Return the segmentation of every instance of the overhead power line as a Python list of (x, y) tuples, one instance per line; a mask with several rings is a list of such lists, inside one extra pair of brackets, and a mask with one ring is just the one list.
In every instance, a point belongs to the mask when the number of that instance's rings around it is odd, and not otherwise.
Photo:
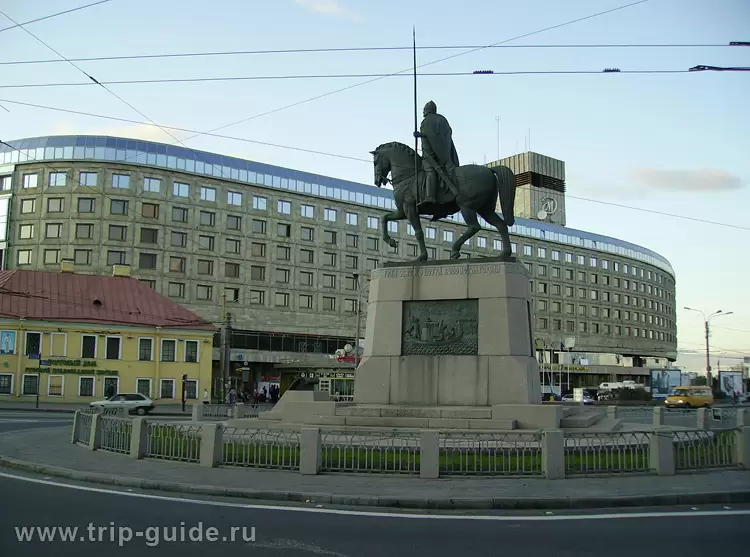
[[(55, 87), (84, 87), (91, 86), (152, 84), (242, 81), (282, 80), (333, 79), (362, 78), (384, 78), (413, 77), (405, 74), (311, 74), (268, 76), (235, 76), (184, 78), (172, 78), (127, 80), (97, 81), (86, 74), (91, 80), (87, 82), (68, 82), (29, 84), (18, 84), (0, 85), (2, 89), (42, 88)], [(616, 73), (623, 74), (669, 74), (692, 73), (691, 70), (684, 69), (666, 70), (624, 70), (607, 68), (603, 70), (513, 71), (477, 70), (464, 72), (420, 73), (419, 77), (460, 77), (485, 75), (496, 76), (529, 75), (595, 75)]]
[[(419, 65), (416, 69), (432, 65), (472, 53), (487, 48), (495, 47), (528, 37), (605, 15), (642, 4), (646, 3), (651, 0), (639, 0), (618, 7), (585, 16), (516, 36), (482, 47), (473, 48), (465, 51)], [(210, 130), (210, 132), (218, 131), (302, 105), (382, 80), (383, 76), (371, 79), (307, 98), (299, 101), (237, 120)], [(393, 73), (392, 75), (401, 74), (414, 71), (413, 66)], [(200, 134), (184, 139), (187, 141), (199, 137)]]
[[(0, 14), (10, 20), (38, 42), (53, 52), (89, 79), (94, 84), (99, 86), (124, 104), (154, 125), (160, 127), (145, 114), (112, 90), (92, 76), (80, 67), (66, 58), (65, 56), (26, 28), (24, 24), (20, 24), (0, 9)], [(181, 143), (183, 142), (165, 129), (161, 128), (163, 132), (170, 136), (177, 142)]]
[[(382, 46), (378, 47), (348, 47), (293, 49), (272, 49), (168, 53), (133, 55), (68, 58), (74, 62), (89, 62), (164, 59), (232, 56), (302, 54), (353, 53), (401, 51), (411, 51), (413, 46), (397, 46), (393, 47)], [(742, 43), (729, 43), (706, 43), (670, 44), (666, 43), (642, 44), (567, 44), (491, 45), (484, 47), (480, 45), (451, 45), (417, 46), (417, 51), (461, 50), (486, 48), (493, 49), (650, 49), (668, 48), (672, 49), (683, 48), (728, 48), (746, 45)], [(0, 61), (0, 65), (17, 65), (50, 64), (64, 62), (58, 59), (38, 59), (29, 60)]]
[(112, 1), (113, 0), (100, 0), (93, 3), (63, 11), (20, 23), (14, 23), (14, 25), (0, 29), (0, 33), (6, 31), (53, 18), (85, 9)]
[[(23, 106), (115, 121), (132, 124), (151, 126), (155, 126), (185, 133), (197, 133), (208, 136), (276, 148), (326, 156), (370, 164), (372, 164), (372, 159), (345, 155), (336, 153), (321, 151), (286, 145), (260, 141), (209, 132), (204, 133), (189, 129), (161, 124), (159, 125), (147, 122), (61, 108), (4, 99), (0, 99), (0, 103), (5, 103)], [(602, 204), (620, 208), (675, 218), (746, 231), (750, 231), (750, 227), (714, 221), (648, 209), (566, 194), (568, 198), (589, 202)], [(18, 150), (17, 148), (10, 146), (8, 147)]]

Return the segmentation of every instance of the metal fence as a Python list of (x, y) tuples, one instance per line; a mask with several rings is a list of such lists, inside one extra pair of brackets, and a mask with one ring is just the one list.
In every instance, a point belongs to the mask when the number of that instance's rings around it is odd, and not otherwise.
[(228, 404), (204, 404), (202, 407), (202, 420), (226, 420), (232, 417), (232, 405)]
[(439, 437), (440, 469), (441, 475), (501, 475), (524, 476), (542, 474), (541, 442), (542, 434), (537, 432), (531, 433), (488, 433), (442, 432)]
[(602, 432), (600, 433), (567, 433), (564, 439), (565, 449), (564, 453), (566, 474), (600, 474), (649, 472), (650, 468), (649, 461), (651, 432)]
[(299, 431), (246, 429), (231, 427), (223, 429), (222, 452), (221, 464), (226, 465), (299, 470), (300, 458), (300, 436)]
[(103, 416), (98, 418), (98, 424), (100, 428), (100, 433), (99, 448), (105, 450), (126, 454), (130, 452), (131, 437), (133, 420)]
[(88, 446), (90, 442), (92, 422), (92, 414), (79, 411), (77, 411), (78, 414), (75, 419), (74, 424), (75, 429), (74, 438), (76, 442)]
[(708, 431), (702, 430), (673, 431), (673, 443), (675, 454), (675, 467), (677, 471), (697, 470), (734, 467), (738, 466), (737, 456), (736, 435), (734, 429)]
[(145, 457), (192, 462), (200, 462), (201, 433), (201, 426), (197, 425), (169, 424), (161, 424), (148, 422), (147, 427), (147, 437)]
[(393, 432), (380, 432), (332, 430), (321, 431), (322, 470), (327, 471), (360, 472), (382, 472), (412, 474), (420, 473), (420, 437), (418, 433), (391, 431)]

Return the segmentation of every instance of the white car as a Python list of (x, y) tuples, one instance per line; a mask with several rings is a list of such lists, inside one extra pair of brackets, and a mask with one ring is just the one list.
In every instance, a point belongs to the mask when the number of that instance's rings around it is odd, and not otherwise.
[(89, 407), (99, 407), (109, 409), (126, 408), (129, 413), (135, 413), (139, 415), (144, 415), (156, 408), (154, 402), (149, 398), (139, 393), (119, 393), (105, 400), (91, 402)]
[[(562, 402), (566, 403), (575, 402), (574, 395), (572, 394), (567, 394), (562, 397)], [(590, 397), (588, 395), (584, 395), (583, 398), (583, 404), (586, 405), (593, 404), (594, 400)]]

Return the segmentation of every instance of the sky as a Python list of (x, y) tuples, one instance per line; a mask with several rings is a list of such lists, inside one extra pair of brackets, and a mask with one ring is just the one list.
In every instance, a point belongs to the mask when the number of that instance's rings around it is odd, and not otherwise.
[[(712, 321), (712, 365), (737, 363), (739, 357), (750, 354), (750, 296), (744, 282), (750, 273), (748, 209), (750, 205), (750, 113), (747, 100), (750, 71), (652, 74), (419, 76), (418, 109), (431, 99), (450, 121), (461, 162), (484, 163), (529, 149), (566, 162), (568, 226), (628, 240), (658, 252), (670, 261), (677, 275), (678, 364), (697, 372), (703, 365), (703, 318), (682, 306), (735, 313)], [(411, 142), (414, 123), (413, 83), (409, 73), (357, 86), (367, 78), (314, 78), (107, 86), (135, 110), (99, 86), (10, 88), (6, 85), (84, 83), (89, 80), (73, 66), (64, 62), (0, 66), (0, 140), (59, 134), (105, 134), (177, 143), (160, 128), (16, 105), (9, 100), (204, 131), (242, 121), (217, 132), (233, 137), (365, 159), (358, 161), (229, 139), (172, 132), (189, 147), (371, 184), (370, 150), (387, 141)], [(67, 58), (252, 50), (411, 46), (413, 25), (419, 46), (490, 45), (625, 5), (637, 0), (462, 0), (378, 0), (112, 0), (95, 6), (27, 25), (28, 30)], [(750, 3), (746, 0), (649, 0), (630, 7), (504, 43), (508, 46), (592, 44), (727, 44), (731, 41), (750, 41)], [(422, 68), (418, 72), (528, 71), (685, 70), (698, 65), (726, 67), (750, 66), (750, 47), (700, 47), (682, 48), (507, 48), (418, 50), (418, 66), (457, 54), (454, 58)], [(395, 73), (412, 67), (411, 50), (264, 54), (75, 63), (98, 81), (240, 76), (294, 76)], [(0, 15), (0, 62), (61, 59), (19, 27), (1, 31), (14, 23)], [(19, 23), (89, 4), (96, 0), (0, 0), (0, 10)], [(349, 86), (349, 89), (289, 108), (284, 107)]]

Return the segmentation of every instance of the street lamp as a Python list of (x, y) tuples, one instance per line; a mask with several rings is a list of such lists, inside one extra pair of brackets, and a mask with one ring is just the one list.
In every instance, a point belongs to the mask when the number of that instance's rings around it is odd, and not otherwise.
[(709, 388), (713, 388), (711, 373), (709, 340), (710, 334), (710, 321), (712, 318), (730, 315), (734, 312), (723, 312), (722, 310), (718, 310), (708, 316), (701, 310), (688, 307), (684, 307), (685, 310), (694, 311), (699, 313), (704, 317), (705, 335), (706, 357), (706, 365), (707, 381)]

